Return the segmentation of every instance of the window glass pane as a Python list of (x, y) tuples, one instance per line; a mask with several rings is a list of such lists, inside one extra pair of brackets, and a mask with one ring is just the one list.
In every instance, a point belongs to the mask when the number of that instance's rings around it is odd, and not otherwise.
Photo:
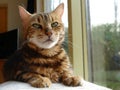
[(92, 78), (93, 82), (98, 84), (106, 86), (113, 89), (114, 90), (120, 90), (120, 0), (89, 0), (89, 14), (88, 12), (90, 19), (90, 29), (91, 29), (89, 34), (91, 37), (89, 40), (91, 44), (89, 45), (91, 48), (90, 52), (91, 58), (91, 68), (93, 72), (92, 73)]

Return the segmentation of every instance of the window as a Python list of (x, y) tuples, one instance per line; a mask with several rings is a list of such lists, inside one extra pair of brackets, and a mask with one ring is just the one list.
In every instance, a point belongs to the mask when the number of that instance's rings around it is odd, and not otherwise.
[[(106, 86), (114, 90), (120, 90), (120, 0), (87, 0), (87, 25), (88, 25), (87, 29), (89, 30), (88, 33), (89, 37), (88, 39), (89, 43), (88, 45), (90, 49), (89, 50), (89, 55), (91, 58), (89, 58), (89, 62), (91, 62), (91, 76), (93, 82), (98, 84)], [(91, 59), (91, 61), (90, 60)]]
[[(120, 67), (120, 21), (120, 0), (39, 0), (37, 1), (42, 1), (42, 5), (45, 7), (42, 10), (50, 11), (54, 9), (58, 4), (62, 2), (66, 2), (67, 6), (66, 10), (68, 10), (68, 15), (66, 14), (67, 16), (63, 17), (64, 22), (68, 32), (68, 49), (71, 58), (71, 62), (72, 62), (75, 74), (83, 76), (85, 79), (101, 85), (103, 85), (114, 89), (115, 90), (119, 90), (120, 86), (120, 75), (119, 71)], [(66, 18), (68, 17), (68, 21)], [(69, 44), (70, 41), (71, 44)]]

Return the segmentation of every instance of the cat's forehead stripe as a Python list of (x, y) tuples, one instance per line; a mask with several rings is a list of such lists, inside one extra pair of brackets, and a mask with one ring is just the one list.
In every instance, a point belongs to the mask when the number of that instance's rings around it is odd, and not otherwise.
[(44, 17), (45, 21), (50, 21), (50, 19), (49, 14), (45, 13), (47, 14), (44, 14)]
[(39, 14), (42, 19), (43, 19), (43, 14)]
[(48, 22), (54, 21), (54, 20), (53, 16), (48, 13), (41, 13), (37, 15), (36, 14), (36, 19), (38, 23), (41, 23), (41, 21)]
[(44, 18), (42, 14), (38, 14), (37, 20), (40, 24), (41, 20), (45, 19)]
[(52, 21), (54, 21), (53, 17), (50, 15), (49, 14), (49, 19)]
[(37, 20), (40, 24), (40, 17), (38, 17)]
[(48, 21), (48, 17), (46, 13), (44, 16), (45, 21)]
[(41, 20), (45, 20), (43, 21), (48, 22), (52, 20), (53, 22), (53, 20), (52, 16), (47, 13), (45, 13), (41, 14), (43, 13), (39, 14), (39, 17), (37, 17), (37, 21), (40, 23)]

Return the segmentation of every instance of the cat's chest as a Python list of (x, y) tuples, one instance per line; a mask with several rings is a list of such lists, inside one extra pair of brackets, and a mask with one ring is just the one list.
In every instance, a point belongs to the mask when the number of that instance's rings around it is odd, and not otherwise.
[(30, 67), (32, 70), (38, 73), (48, 75), (46, 76), (57, 74), (55, 73), (59, 74), (57, 73), (62, 73), (64, 70), (65, 69), (69, 68), (69, 63), (67, 59), (67, 56), (63, 58), (56, 57), (52, 58), (37, 58), (32, 60), (31, 59), (32, 63)]
[[(36, 65), (40, 67), (46, 67), (47, 68), (50, 67), (50, 68), (58, 68), (61, 67), (63, 65), (68, 63), (67, 61), (68, 61), (68, 56), (65, 54), (64, 50), (61, 50), (61, 52), (58, 53), (53, 56), (45, 56), (45, 55), (42, 55), (40, 54), (40, 55), (37, 55), (37, 57), (34, 57), (32, 55), (29, 55), (29, 57), (27, 57), (25, 58), (25, 61), (27, 61), (29, 64)], [(31, 58), (30, 56), (32, 56)], [(30, 58), (29, 57), (30, 57)]]
[[(63, 73), (64, 69), (62, 69), (65, 67), (61, 65), (63, 64), (55, 65), (53, 63), (53, 66), (51, 62), (51, 64), (47, 65), (49, 64), (44, 65), (46, 64), (42, 65), (42, 64), (37, 65), (33, 65), (33, 67), (31, 64), (30, 68), (31, 70), (43, 76), (48, 77), (54, 82), (53, 76), (54, 77), (57, 79), (61, 76), (61, 73)], [(62, 68), (62, 67), (63, 67), (63, 68)]]
[(27, 60), (29, 61), (27, 62), (31, 64), (30, 68), (32, 66), (36, 68), (37, 70), (37, 68), (40, 69), (44, 69), (42, 70), (46, 69), (47, 70), (48, 68), (49, 71), (57, 69), (64, 66), (66, 63), (66, 66), (68, 62), (66, 62), (67, 60), (63, 58), (62, 59), (58, 57), (49, 58), (41, 57), (39, 58), (31, 58), (31, 60)]

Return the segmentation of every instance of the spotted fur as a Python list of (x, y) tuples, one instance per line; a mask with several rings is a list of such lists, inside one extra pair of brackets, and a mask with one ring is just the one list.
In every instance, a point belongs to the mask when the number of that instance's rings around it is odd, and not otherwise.
[(4, 67), (4, 78), (7, 80), (13, 80), (26, 82), (30, 84), (35, 87), (49, 87), (51, 84), (52, 83), (60, 82), (66, 85), (71, 86), (77, 86), (81, 84), (80, 79), (79, 77), (73, 75), (70, 64), (69, 59), (65, 51), (62, 47), (62, 43), (64, 40), (64, 36), (65, 32), (64, 31), (64, 27), (61, 19), (63, 12), (64, 5), (62, 4), (60, 4), (55, 10), (49, 13), (31, 14), (24, 9), (24, 8), (20, 6), (19, 8), (20, 14), (22, 20), (24, 31), (25, 37), (25, 41), (22, 47), (13, 54), (5, 64)]

